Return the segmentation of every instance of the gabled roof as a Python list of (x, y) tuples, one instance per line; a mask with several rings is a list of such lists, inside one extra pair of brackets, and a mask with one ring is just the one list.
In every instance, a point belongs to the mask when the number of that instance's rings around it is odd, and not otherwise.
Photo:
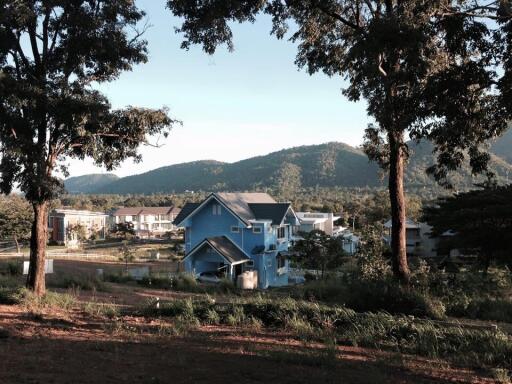
[(266, 193), (217, 193), (213, 194), (218, 198), (235, 213), (240, 218), (247, 224), (252, 220), (257, 219), (249, 204), (277, 204), (275, 200), (271, 196)]
[(185, 218), (197, 208), (201, 203), (186, 203), (179, 213), (175, 219), (174, 218), (173, 224), (177, 225), (182, 222)]
[(220, 236), (216, 237), (206, 238), (205, 240), (198, 244), (189, 252), (185, 258), (187, 258), (206, 245), (211, 247), (227, 261), (231, 264), (237, 264), (248, 261), (250, 260), (249, 256), (244, 252), (229, 239), (225, 236)]
[(256, 220), (271, 220), (273, 225), (280, 225), (284, 219), (287, 213), (291, 206), (291, 203), (250, 203), (249, 206), (254, 214)]
[(181, 224), (186, 218), (192, 215), (196, 212), (203, 206), (213, 199), (217, 201), (221, 204), (247, 226), (251, 226), (251, 221), (258, 220), (270, 220), (275, 225), (279, 225), (285, 217), (289, 209), (291, 209), (290, 203), (278, 203), (269, 195), (265, 193), (212, 193), (201, 203), (187, 203), (173, 223), (177, 225)]
[(171, 206), (165, 207), (125, 207), (117, 209), (113, 214), (115, 216), (138, 215), (166, 215), (171, 213), (176, 214), (176, 208)]

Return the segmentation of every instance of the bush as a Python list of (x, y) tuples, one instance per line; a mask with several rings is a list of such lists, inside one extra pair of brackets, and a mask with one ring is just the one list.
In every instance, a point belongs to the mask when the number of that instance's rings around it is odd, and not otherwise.
[(19, 262), (15, 261), (9, 261), (7, 264), (7, 274), (11, 276), (15, 276), (22, 275), (23, 269), (23, 264)]
[(176, 290), (190, 292), (195, 292), (202, 291), (199, 286), (194, 276), (190, 274), (186, 273), (182, 273), (182, 274), (177, 275), (173, 282), (173, 286)]
[(19, 303), (19, 297), (18, 290), (14, 288), (0, 287), (0, 304), (10, 305), (14, 305)]
[(483, 298), (468, 299), (463, 303), (458, 306), (450, 308), (450, 313), (454, 316), (465, 317), (473, 319), (488, 320), (507, 322), (512, 323), (512, 303), (510, 300), (502, 299), (496, 299), (487, 297)]
[(171, 279), (164, 277), (143, 277), (141, 280), (137, 281), (137, 283), (144, 286), (149, 287), (160, 289), (164, 289), (168, 290), (172, 288), (173, 286), (173, 282)]
[(382, 280), (364, 281), (353, 279), (325, 279), (305, 284), (302, 288), (301, 297), (307, 299), (315, 299), (327, 302), (340, 304), (360, 312), (372, 312), (385, 311), (394, 314), (401, 314), (440, 319), (445, 318), (445, 308), (442, 301), (425, 292), (420, 291), (413, 288), (403, 287), (397, 283), (390, 280)]
[(150, 313), (174, 317), (192, 324), (202, 323), (206, 324), (217, 323), (241, 326), (256, 322), (260, 325), (289, 329), (301, 339), (322, 339), (324, 334), (330, 334), (340, 343), (398, 351), (402, 353), (413, 353), (433, 358), (449, 359), (465, 365), (478, 366), (509, 367), (512, 363), (512, 343), (509, 336), (499, 331), (493, 332), (462, 328), (458, 326), (439, 325), (429, 320), (418, 321), (405, 316), (396, 316), (386, 313), (357, 313), (352, 310), (338, 306), (331, 306), (290, 299), (269, 300), (259, 298), (255, 300), (249, 299), (241, 302), (219, 303), (208, 301), (177, 300), (166, 304), (159, 309), (153, 308)]
[(76, 305), (76, 301), (75, 297), (67, 293), (59, 293), (48, 291), (41, 297), (39, 297), (30, 290), (23, 288), (18, 291), (15, 299), (29, 311), (33, 312), (37, 312), (45, 308), (59, 308), (65, 310), (70, 310)]
[(108, 274), (104, 275), (104, 281), (106, 281), (114, 283), (123, 284), (136, 281), (133, 277), (127, 274), (121, 273), (117, 274)]
[(82, 276), (69, 275), (67, 276), (61, 276), (57, 279), (50, 280), (48, 285), (52, 287), (63, 288), (79, 289), (84, 290), (105, 290), (105, 284), (95, 276), (84, 275)]
[(89, 302), (84, 305), (84, 311), (90, 315), (95, 316), (101, 317), (105, 317), (111, 319), (119, 316), (120, 312), (118, 307), (113, 303)]

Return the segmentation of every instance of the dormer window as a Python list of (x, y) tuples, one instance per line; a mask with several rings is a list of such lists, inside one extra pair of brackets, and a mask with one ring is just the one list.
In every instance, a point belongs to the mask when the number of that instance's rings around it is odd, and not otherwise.
[(221, 205), (219, 204), (213, 204), (213, 215), (221, 215)]

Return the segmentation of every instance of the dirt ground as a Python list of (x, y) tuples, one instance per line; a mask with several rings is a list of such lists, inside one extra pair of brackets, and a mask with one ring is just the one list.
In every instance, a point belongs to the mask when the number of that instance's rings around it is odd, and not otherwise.
[(161, 331), (173, 326), (160, 320), (126, 317), (111, 320), (96, 318), (78, 310), (69, 312), (48, 310), (34, 314), (19, 306), (0, 306), (0, 383), (52, 383), (56, 384), (79, 383), (222, 383), (230, 382), (253, 383), (490, 383), (494, 381), (483, 378), (482, 373), (454, 368), (445, 363), (354, 347), (339, 347), (336, 352), (336, 359), (327, 363), (321, 358), (307, 358), (322, 351), (323, 346), (304, 343), (293, 339), (285, 333), (239, 329), (230, 327), (201, 327), (184, 336), (172, 336)]
[[(108, 319), (91, 315), (81, 310), (81, 305), (70, 311), (47, 309), (32, 311), (20, 306), (0, 306), (0, 384), (15, 384), (148, 383), (263, 383), (492, 383), (485, 372), (460, 369), (443, 362), (355, 347), (338, 347), (334, 355), (328, 355), (324, 346), (298, 341), (287, 333), (267, 330), (250, 330), (231, 327), (202, 327), (186, 332), (174, 332), (176, 325), (163, 319), (152, 319), (124, 316)], [(162, 301), (180, 298), (193, 294), (150, 289), (135, 285), (122, 285), (106, 283), (107, 291), (72, 291), (80, 303), (93, 302), (113, 303), (122, 307), (139, 305), (151, 298), (159, 297)], [(94, 274), (97, 268), (114, 273), (125, 266), (119, 263), (55, 260), (55, 276)], [(175, 264), (167, 262), (148, 263), (151, 268), (163, 271), (173, 271)]]

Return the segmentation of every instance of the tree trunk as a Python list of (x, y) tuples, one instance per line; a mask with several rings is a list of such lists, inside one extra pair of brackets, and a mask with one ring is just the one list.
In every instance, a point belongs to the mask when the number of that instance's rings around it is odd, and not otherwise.
[(389, 192), (391, 207), (392, 223), (391, 236), (392, 260), (393, 274), (402, 282), (408, 284), (410, 279), (410, 271), (408, 265), (406, 250), (406, 205), (403, 182), (404, 174), (404, 163), (403, 132), (390, 132), (388, 136), (390, 148), (389, 181)]
[(18, 255), (19, 253), (20, 255), (21, 251), (19, 243), (17, 236), (18, 235), (14, 235), (13, 238), (14, 241), (16, 246), (17, 252)]
[(45, 292), (45, 256), (48, 228), (48, 202), (33, 203), (34, 216), (30, 244), (30, 262), (29, 271), (27, 279), (27, 288), (32, 289), (37, 296), (43, 296)]

